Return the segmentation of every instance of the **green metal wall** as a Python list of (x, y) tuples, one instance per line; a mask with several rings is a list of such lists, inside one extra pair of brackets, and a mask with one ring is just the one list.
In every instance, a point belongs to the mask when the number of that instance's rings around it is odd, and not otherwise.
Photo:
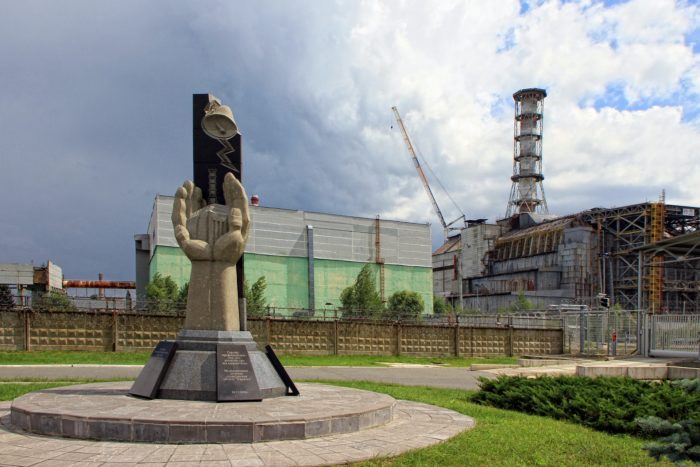
[[(246, 253), (244, 257), (246, 277), (251, 284), (264, 275), (267, 283), (266, 297), (269, 304), (284, 313), (283, 309), (308, 309), (308, 259), (301, 257), (286, 257)], [(355, 279), (365, 263), (334, 260), (315, 259), (314, 264), (315, 294), (315, 307), (317, 311), (340, 306), (339, 296), (343, 290), (354, 283)], [(402, 290), (411, 290), (421, 294), (425, 304), (425, 313), (432, 313), (432, 268), (395, 265), (385, 265), (385, 298), (387, 299), (395, 292)], [(189, 280), (190, 262), (178, 247), (157, 246), (150, 261), (150, 278), (158, 271), (163, 275), (170, 275), (180, 286)], [(372, 264), (375, 274), (377, 291), (380, 287), (379, 265)]]
[(308, 309), (308, 258), (259, 255), (246, 253), (244, 257), (245, 271), (245, 277), (251, 285), (261, 276), (265, 276), (267, 286), (265, 296), (269, 305), (274, 307)]
[(158, 271), (164, 276), (168, 275), (180, 286), (188, 282), (190, 278), (191, 264), (189, 259), (187, 258), (179, 247), (156, 246), (154, 253), (150, 260), (149, 267), (149, 281)]

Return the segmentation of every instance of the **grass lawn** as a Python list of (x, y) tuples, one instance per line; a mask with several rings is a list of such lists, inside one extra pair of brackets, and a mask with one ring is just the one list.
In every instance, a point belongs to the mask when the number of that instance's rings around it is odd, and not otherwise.
[(104, 380), (85, 379), (77, 380), (54, 380), (50, 381), (34, 379), (28, 381), (24, 378), (22, 382), (17, 382), (13, 380), (3, 379), (0, 382), (0, 401), (8, 401), (27, 393), (43, 389), (80, 384), (84, 384), (93, 382), (104, 381)]
[[(516, 362), (516, 357), (472, 358), (444, 357), (377, 356), (354, 355), (322, 356), (280, 355), (280, 359), (285, 366), (379, 366), (383, 363), (400, 363), (439, 364), (452, 367), (467, 367), (474, 363), (512, 364)], [(108, 364), (143, 365), (148, 359), (150, 352), (131, 353), (127, 352), (96, 352), (74, 351), (13, 351), (9, 352), (0, 352), (0, 365), (51, 364)]]
[(445, 407), (475, 418), (477, 427), (442, 444), (392, 458), (362, 463), (363, 466), (410, 465), (472, 465), (476, 466), (489, 465), (515, 466), (544, 465), (578, 466), (591, 465), (673, 465), (654, 461), (641, 447), (649, 441), (627, 436), (613, 436), (570, 423), (482, 406), (469, 402), (470, 391), (419, 387), (410, 387), (363, 382), (328, 381), (332, 384), (386, 393), (398, 399), (412, 400)]
[(102, 364), (125, 365), (144, 365), (151, 353), (152, 352), (110, 352), (68, 351), (5, 351), (0, 353), (0, 365), (20, 365), (43, 364)]
[[(359, 464), (363, 466), (411, 465), (416, 466), (450, 465), (457, 466), (472, 465), (476, 466), (487, 465), (515, 466), (520, 465), (558, 465), (563, 466), (606, 465), (673, 465), (669, 463), (657, 463), (642, 450), (642, 446), (646, 441), (628, 436), (615, 436), (591, 430), (578, 425), (479, 405), (469, 402), (471, 392), (458, 390), (402, 386), (363, 382), (323, 381), (332, 384), (386, 393), (398, 399), (412, 400), (446, 407), (475, 418), (478, 423), (475, 428), (439, 445), (387, 459), (380, 459)], [(0, 400), (8, 400), (27, 392), (50, 387), (81, 383), (86, 381), (64, 382), (20, 384), (8, 382), (0, 385)]]

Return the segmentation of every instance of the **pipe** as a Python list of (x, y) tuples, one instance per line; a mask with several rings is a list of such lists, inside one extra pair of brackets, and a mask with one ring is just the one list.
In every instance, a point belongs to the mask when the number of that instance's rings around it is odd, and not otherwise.
[(135, 289), (136, 285), (135, 282), (127, 281), (89, 280), (63, 280), (63, 288), (95, 288), (118, 289)]

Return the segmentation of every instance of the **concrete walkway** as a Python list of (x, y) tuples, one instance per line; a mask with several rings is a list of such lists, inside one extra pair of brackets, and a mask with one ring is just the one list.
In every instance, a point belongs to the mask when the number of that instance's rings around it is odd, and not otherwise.
[[(359, 380), (398, 384), (474, 390), (478, 389), (478, 377), (496, 377), (492, 374), (480, 371), (471, 371), (467, 368), (458, 368), (426, 366), (411, 366), (407, 367), (286, 367), (293, 380), (312, 379)], [(142, 367), (138, 365), (0, 365), (0, 379), (44, 378), (49, 379), (70, 379), (74, 378), (105, 379), (136, 379)]]
[(9, 414), (10, 402), (0, 402), (0, 466), (48, 466), (52, 467), (73, 466), (91, 467), (162, 466), (280, 466), (344, 464), (382, 457), (395, 456), (407, 451), (427, 447), (444, 441), (474, 426), (475, 422), (472, 418), (444, 408), (408, 401), (398, 401), (394, 408), (394, 419), (386, 425), (356, 432), (308, 439), (240, 444), (170, 444), (94, 441), (34, 435), (18, 430), (9, 424)]
[(478, 377), (485, 377), (494, 378), (495, 375), (481, 371), (471, 371), (467, 368), (441, 367), (428, 366), (424, 367), (410, 366), (412, 367), (298, 367), (288, 368), (288, 372), (293, 379), (323, 379), (369, 381), (405, 385), (474, 390), (478, 390)]
[[(442, 367), (431, 365), (409, 365), (378, 367), (334, 367), (330, 366), (316, 367), (287, 367), (288, 372), (294, 380), (306, 380), (319, 379), (368, 381), (406, 385), (473, 390), (477, 390), (479, 377), (493, 378), (503, 375), (533, 377), (545, 375), (614, 376), (631, 376), (638, 374), (660, 375), (663, 369), (688, 359), (629, 357), (607, 361), (578, 359), (547, 360), (543, 366), (528, 366), (514, 367), (510, 365), (473, 371), (468, 368)], [(0, 365), (0, 379), (40, 378), (45, 379), (135, 379), (143, 367), (139, 365), (82, 365)], [(525, 360), (530, 365), (538, 365), (538, 359)]]
[(673, 366), (688, 359), (633, 357), (602, 361), (577, 359), (573, 360), (562, 360), (553, 364), (549, 362), (544, 366), (534, 366), (511, 368), (496, 368), (482, 371), (493, 376), (505, 375), (510, 376), (523, 376), (528, 377), (566, 375), (591, 376), (628, 376), (640, 379), (664, 379), (668, 373), (663, 373), (669, 366)]
[[(23, 433), (9, 425), (9, 402), (0, 402), (0, 465), (92, 466), (129, 465), (173, 466), (180, 465), (324, 465), (353, 462), (379, 457), (386, 457), (438, 443), (474, 426), (473, 419), (443, 408), (399, 400), (395, 409), (396, 419), (385, 426), (354, 433), (302, 440), (244, 444), (219, 444), (173, 445), (142, 443), (104, 442), (47, 437)], [(674, 363), (674, 359), (630, 358), (610, 361), (567, 361), (547, 362), (546, 366), (485, 369), (473, 372), (466, 368), (420, 367), (287, 367), (292, 379), (368, 380), (378, 382), (474, 390), (478, 388), (478, 378), (482, 376), (494, 378), (500, 375), (532, 376), (565, 374), (573, 375), (581, 371), (596, 373), (628, 371), (635, 368), (657, 371)], [(134, 379), (142, 366), (116, 365), (34, 365), (0, 366), (0, 378), (35, 378), (58, 379), (82, 378), (109, 379), (113, 378)]]

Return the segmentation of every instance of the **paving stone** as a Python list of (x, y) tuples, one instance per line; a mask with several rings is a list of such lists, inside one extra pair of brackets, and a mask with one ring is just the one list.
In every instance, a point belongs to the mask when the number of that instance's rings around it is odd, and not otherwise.
[[(200, 444), (190, 445), (150, 444), (127, 442), (85, 441), (63, 438), (54, 438), (12, 431), (7, 421), (0, 420), (0, 465), (99, 465), (103, 466), (152, 465), (214, 465), (258, 466), (263, 465), (311, 465), (358, 462), (364, 460), (397, 455), (404, 452), (436, 444), (474, 426), (473, 419), (451, 411), (414, 402), (398, 401), (395, 407), (393, 420), (381, 426), (353, 432), (300, 440), (274, 441), (251, 444)], [(10, 454), (14, 450), (23, 454), (32, 453), (32, 457)], [(42, 446), (41, 451), (30, 452), (32, 446)]]
[(28, 457), (2, 453), (0, 456), (0, 465), (15, 466), (28, 466), (33, 465), (42, 460)]
[(162, 399), (144, 400), (128, 396), (129, 382), (119, 383), (98, 383), (74, 386), (69, 389), (57, 388), (28, 394), (13, 401), (11, 411), (17, 426), (30, 428), (33, 433), (88, 439), (169, 443), (244, 442), (272, 440), (304, 439), (310, 436), (322, 436), (332, 433), (343, 433), (370, 428), (386, 423), (391, 419), (395, 400), (389, 396), (361, 390), (316, 384), (300, 384), (301, 396), (267, 399), (261, 402), (247, 402), (232, 404), (221, 404), (199, 401), (182, 401)]

